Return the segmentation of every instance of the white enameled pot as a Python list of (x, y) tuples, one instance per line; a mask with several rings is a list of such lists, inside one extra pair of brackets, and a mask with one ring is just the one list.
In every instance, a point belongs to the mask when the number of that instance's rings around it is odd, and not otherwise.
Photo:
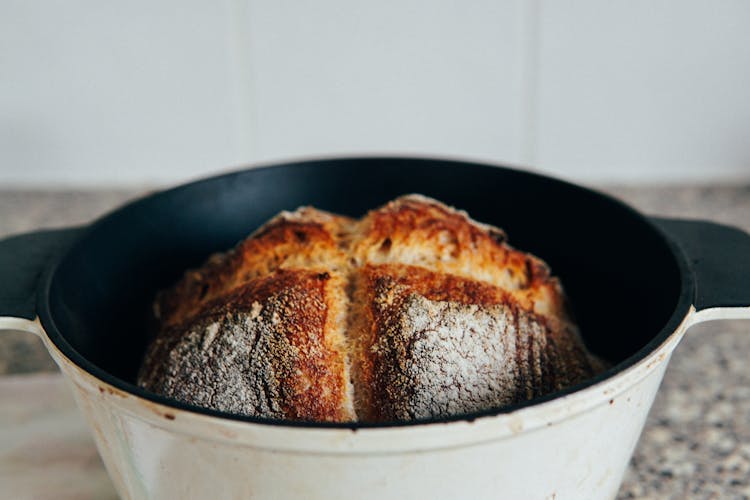
[(693, 307), (671, 336), (648, 356), (621, 373), (589, 388), (508, 413), (462, 421), (415, 426), (350, 429), (315, 429), (230, 421), (154, 403), (113, 387), (76, 366), (49, 340), (39, 322), (15, 318), (0, 318), (0, 329), (26, 331), (40, 336), (67, 379), (78, 404), (92, 430), (100, 454), (120, 496), (125, 499), (184, 499), (307, 498), (311, 499), (388, 498), (514, 498), (567, 499), (614, 498), (673, 351), (690, 326), (709, 319), (750, 318), (750, 309), (711, 309), (696, 313)]
[[(687, 330), (698, 322), (728, 318), (750, 318), (748, 285), (750, 237), (734, 229), (703, 222), (650, 221), (611, 199), (596, 194), (590, 203), (612, 204), (614, 224), (621, 215), (623, 228), (637, 221), (647, 244), (651, 234), (666, 241), (654, 269), (673, 265), (674, 293), (662, 318), (655, 312), (642, 317), (664, 319), (655, 332), (630, 332), (644, 338), (607, 372), (579, 386), (521, 405), (443, 420), (373, 426), (300, 424), (237, 417), (181, 404), (140, 390), (127, 380), (128, 364), (118, 358), (133, 358), (115, 332), (121, 327), (109, 307), (145, 293), (126, 270), (167, 262), (159, 243), (142, 235), (128, 241), (121, 228), (146, 229), (154, 239), (174, 223), (158, 219), (172, 203), (184, 218), (185, 200), (208, 200), (201, 211), (224, 210), (215, 217), (227, 217), (239, 210), (231, 200), (207, 196), (205, 190), (251, 194), (250, 185), (272, 189), (263, 175), (277, 175), (279, 169), (262, 169), (216, 178), (155, 195), (116, 212), (87, 229), (27, 235), (0, 243), (0, 257), (29, 264), (0, 270), (7, 286), (0, 293), (0, 329), (29, 332), (38, 335), (64, 374), (91, 429), (100, 454), (120, 496), (125, 499), (366, 498), (518, 498), (561, 499), (614, 498), (673, 351)], [(462, 168), (460, 175), (446, 173), (440, 185), (460, 182), (468, 170), (491, 179), (503, 172), (502, 182), (514, 179), (514, 189), (533, 189), (541, 183), (547, 196), (587, 196), (588, 190), (526, 173), (470, 164), (424, 165), (425, 160), (379, 159), (379, 175), (391, 168), (395, 180), (410, 168)], [(659, 309), (660, 288), (650, 301), (637, 297), (619, 307), (621, 315), (638, 315), (637, 307)], [(341, 177), (346, 168), (339, 160), (316, 165), (298, 164), (284, 167), (305, 174), (311, 168), (328, 169), (332, 179)], [(98, 270), (112, 267), (111, 262), (122, 248), (131, 248), (132, 267), (121, 261), (106, 281)], [(53, 255), (55, 263), (38, 279), (38, 267)], [(689, 258), (657, 228), (654, 222), (677, 239)], [(8, 292), (11, 281), (37, 297)], [(256, 216), (260, 221), (279, 208), (275, 205)], [(288, 199), (273, 202), (292, 209)], [(561, 192), (549, 194), (551, 181)], [(289, 183), (290, 170), (278, 182)], [(153, 291), (158, 284), (151, 283), (143, 289)], [(434, 186), (426, 194), (440, 196)], [(367, 164), (374, 159), (347, 161)], [(244, 175), (253, 182), (243, 187)], [(477, 187), (489, 181), (478, 179)]]

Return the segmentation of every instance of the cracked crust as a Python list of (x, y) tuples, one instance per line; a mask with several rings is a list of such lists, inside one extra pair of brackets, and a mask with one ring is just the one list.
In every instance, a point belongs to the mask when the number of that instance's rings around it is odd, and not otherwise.
[(282, 419), (325, 421), (399, 421), (469, 413), (530, 399), (575, 384), (602, 369), (601, 363), (587, 352), (574, 325), (569, 319), (561, 286), (541, 260), (508, 246), (503, 231), (471, 220), (467, 214), (417, 194), (395, 199), (357, 221), (306, 207), (276, 216), (230, 252), (214, 256), (200, 269), (188, 271), (180, 282), (159, 294), (153, 309), (160, 326), (139, 374), (140, 386), (188, 403), (234, 413)]
[(142, 368), (139, 383), (150, 390), (185, 402), (226, 412), (280, 419), (319, 421), (348, 421), (354, 418), (344, 354), (340, 346), (334, 346), (330, 333), (337, 328), (335, 314), (340, 298), (341, 279), (326, 272), (278, 270), (268, 276), (239, 287), (220, 299), (209, 302), (185, 324), (166, 327), (150, 346)]
[(158, 294), (154, 306), (154, 315), (163, 327), (184, 322), (208, 303), (255, 279), (269, 275), (279, 269), (321, 269), (338, 271), (346, 266), (347, 256), (338, 246), (338, 241), (353, 223), (351, 219), (307, 207), (303, 207), (294, 212), (282, 212), (270, 220), (229, 252), (213, 254), (201, 268), (187, 271), (181, 280), (173, 287)]
[(540, 315), (506, 291), (484, 283), (404, 265), (387, 264), (367, 267), (363, 270), (362, 305), (370, 310), (369, 330), (362, 331), (358, 377), (358, 388), (372, 404), (358, 406), (358, 413), (371, 421), (396, 421), (441, 417), (474, 412), (527, 400), (566, 387), (590, 376), (596, 369), (596, 361), (588, 356), (573, 325), (565, 321)]

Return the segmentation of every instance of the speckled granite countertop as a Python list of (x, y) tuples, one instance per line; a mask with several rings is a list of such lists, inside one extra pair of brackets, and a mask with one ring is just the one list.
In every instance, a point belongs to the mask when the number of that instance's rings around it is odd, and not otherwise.
[[(738, 498), (750, 499), (750, 322), (712, 322), (693, 327), (675, 352), (624, 481), (618, 498)], [(0, 498), (113, 498), (114, 494), (85, 428), (41, 343), (36, 338), (19, 334), (0, 334)], [(88, 222), (113, 207), (147, 191), (71, 191), (41, 192), (0, 190), (0, 237), (41, 227), (57, 227)], [(650, 214), (709, 219), (738, 226), (750, 232), (750, 185), (737, 186), (714, 186), (610, 187), (604, 189)], [(45, 435), (45, 447), (34, 446), (34, 436)], [(36, 453), (19, 453), (30, 447)], [(22, 376), (32, 372), (46, 373)]]

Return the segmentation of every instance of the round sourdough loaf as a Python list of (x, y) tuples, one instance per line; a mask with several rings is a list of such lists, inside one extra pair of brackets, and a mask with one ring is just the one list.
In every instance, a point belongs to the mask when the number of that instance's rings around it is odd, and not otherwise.
[(390, 422), (443, 417), (475, 412), (531, 399), (572, 385), (600, 371), (602, 363), (588, 352), (567, 313), (562, 287), (540, 259), (507, 246), (503, 231), (471, 220), (467, 214), (417, 194), (398, 198), (356, 220), (307, 207), (277, 215), (231, 251), (211, 257), (200, 269), (188, 271), (176, 285), (159, 293), (153, 307), (159, 330), (148, 349), (137, 382), (149, 390), (187, 403), (232, 413), (277, 419), (340, 422)]

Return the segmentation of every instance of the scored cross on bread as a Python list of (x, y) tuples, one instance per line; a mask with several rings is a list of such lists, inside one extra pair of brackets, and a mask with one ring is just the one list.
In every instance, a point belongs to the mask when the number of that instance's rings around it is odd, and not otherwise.
[(356, 220), (307, 207), (279, 214), (231, 251), (211, 257), (203, 267), (189, 271), (175, 286), (159, 293), (153, 309), (160, 328), (147, 351), (139, 376), (140, 386), (183, 402), (232, 413), (284, 420), (386, 422), (445, 417), (490, 409), (526, 400), (573, 385), (601, 370), (601, 362), (587, 352), (567, 313), (562, 288), (542, 261), (507, 245), (503, 231), (471, 220), (468, 215), (422, 195), (408, 195), (397, 199)]

